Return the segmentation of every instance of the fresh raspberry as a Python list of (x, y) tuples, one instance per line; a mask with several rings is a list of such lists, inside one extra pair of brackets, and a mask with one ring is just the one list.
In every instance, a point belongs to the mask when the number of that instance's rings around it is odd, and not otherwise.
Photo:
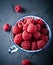
[(48, 30), (45, 28), (41, 28), (41, 33), (44, 34), (48, 34)]
[(37, 45), (39, 49), (43, 48), (45, 46), (45, 42), (43, 40), (39, 40), (38, 42), (37, 40)]
[(23, 9), (20, 5), (15, 5), (15, 9), (14, 7), (15, 11), (16, 12), (22, 12), (22, 8)]
[(41, 29), (41, 28), (40, 24), (37, 24), (36, 27), (37, 27), (37, 31), (40, 31)]
[(14, 43), (16, 43), (17, 45), (21, 45), (20, 44), (23, 39), (22, 38), (22, 34), (20, 33), (21, 34), (16, 34), (14, 38)]
[(27, 30), (28, 24), (24, 24), (23, 29), (23, 30)]
[(22, 22), (18, 22), (18, 27), (21, 28), (23, 27)]
[(28, 31), (23, 31), (22, 36), (23, 39), (26, 40), (30, 40), (32, 36), (32, 35), (27, 32)]
[(34, 19), (31, 17), (26, 17), (24, 20), (24, 22), (28, 24), (33, 23), (34, 25)]
[(41, 33), (39, 32), (35, 32), (34, 35), (33, 35), (36, 40), (37, 40), (41, 37)]
[(35, 20), (33, 18), (29, 17), (27, 18), (26, 19), (26, 23), (28, 24), (33, 23), (33, 25)]
[(21, 20), (19, 23), (18, 21), (18, 26), (22, 32), (22, 29), (24, 24)]
[(41, 37), (41, 39), (45, 41), (46, 42), (48, 42), (48, 38), (49, 39), (47, 35), (42, 34)]
[(27, 28), (27, 30), (29, 33), (33, 33), (38, 30), (37, 29), (37, 28), (34, 24), (30, 23)]
[(24, 22), (25, 25), (27, 21), (27, 17), (25, 17), (23, 22)]
[(26, 59), (22, 60), (22, 65), (31, 65), (31, 61), (29, 59)]
[(30, 50), (31, 46), (31, 45), (30, 41), (23, 41), (21, 45), (22, 48), (26, 50)]
[(32, 42), (32, 46), (31, 49), (33, 50), (37, 50), (38, 48), (37, 47), (37, 43), (36, 42)]
[(42, 20), (40, 19), (36, 19), (37, 24), (40, 24), (42, 26), (44, 24)]
[(12, 29), (12, 33), (17, 34), (21, 32), (21, 29), (17, 26), (13, 26)]
[(3, 25), (3, 30), (5, 31), (9, 31), (10, 29), (10, 25), (7, 23)]

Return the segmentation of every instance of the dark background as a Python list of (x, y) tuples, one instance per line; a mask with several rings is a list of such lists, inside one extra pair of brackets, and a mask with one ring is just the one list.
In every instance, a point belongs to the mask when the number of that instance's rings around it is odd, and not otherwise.
[[(4, 32), (2, 28), (2, 27), (4, 23), (8, 23), (12, 26), (15, 22), (23, 16), (33, 14), (31, 15), (36, 15), (43, 18), (48, 24), (50, 26), (52, 33), (52, 38), (53, 36), (53, 30), (52, 32), (53, 26), (52, 27), (53, 23), (53, 10), (52, 6), (53, 8), (53, 4), (52, 0), (0, 0), (0, 65), (21, 65), (21, 61), (24, 59), (30, 59), (32, 63), (32, 65), (52, 65), (53, 53), (52, 55), (53, 50), (52, 45), (53, 47), (53, 41), (52, 43), (53, 37), (51, 40), (49, 47), (45, 50), (43, 52), (31, 54), (26, 53), (19, 50), (19, 51), (13, 54), (9, 54), (8, 51), (8, 50), (13, 44), (10, 39), (10, 32)], [(13, 8), (15, 7), (13, 6), (17, 4), (20, 5), (25, 9), (25, 12), (20, 13), (16, 13)]]

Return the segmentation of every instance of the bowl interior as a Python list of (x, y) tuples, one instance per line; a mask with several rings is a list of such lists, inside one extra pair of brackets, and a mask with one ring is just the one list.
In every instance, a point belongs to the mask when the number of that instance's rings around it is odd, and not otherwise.
[(31, 16), (26, 16), (19, 19), (14, 25), (17, 25), (15, 24), (19, 22), (18, 21), (22, 20), (27, 17), (31, 17), (35, 19), (36, 20), (37, 19), (41, 19), (45, 24), (49, 32), (49, 39), (46, 45), (41, 49), (30, 51), (32, 50), (26, 50), (17, 45), (13, 42), (12, 31), (11, 34), (11, 40), (14, 44), (15, 45), (20, 49), (27, 52), (36, 52), (40, 51), (49, 45), (51, 38), (51, 31), (49, 25), (41, 18), (37, 16), (29, 15)]

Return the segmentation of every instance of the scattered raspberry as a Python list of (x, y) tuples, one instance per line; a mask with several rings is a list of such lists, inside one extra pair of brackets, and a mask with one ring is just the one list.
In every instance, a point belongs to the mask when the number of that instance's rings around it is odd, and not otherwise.
[(3, 30), (5, 31), (9, 31), (10, 29), (10, 25), (7, 23), (3, 25)]
[(39, 32), (35, 32), (34, 34), (34, 38), (37, 40), (41, 37), (41, 33)]
[(12, 33), (17, 34), (21, 32), (21, 29), (17, 26), (13, 26), (12, 29)]
[(22, 36), (24, 40), (30, 40), (32, 36), (32, 35), (27, 32), (28, 31), (23, 31)]
[(31, 44), (30, 41), (23, 41), (21, 45), (22, 48), (26, 50), (29, 50), (31, 48)]
[(48, 38), (49, 39), (47, 35), (42, 34), (41, 37), (41, 39), (45, 41), (46, 42), (48, 42)]
[(38, 30), (37, 29), (37, 28), (34, 24), (30, 23), (28, 26), (27, 30), (29, 33), (33, 33)]
[(22, 60), (22, 65), (31, 65), (31, 61), (28, 59), (24, 59), (26, 60)]
[(37, 40), (37, 45), (39, 49), (43, 48), (45, 46), (45, 42), (43, 40), (39, 40), (38, 42)]
[(40, 19), (36, 19), (36, 22), (42, 26), (44, 24), (42, 20)]
[(22, 40), (22, 34), (20, 33), (21, 34), (16, 34), (14, 38), (14, 43), (18, 44), (16, 45), (20, 45), (20, 44)]
[(38, 48), (37, 47), (37, 43), (36, 42), (32, 42), (32, 46), (31, 49), (33, 50), (37, 50)]
[(40, 24), (37, 24), (36, 27), (37, 27), (37, 31), (40, 31), (41, 29), (41, 28)]
[(14, 10), (15, 8), (15, 12), (22, 12), (22, 7), (19, 5), (15, 5), (15, 6)]
[(28, 24), (24, 24), (23, 29), (23, 30), (27, 30)]

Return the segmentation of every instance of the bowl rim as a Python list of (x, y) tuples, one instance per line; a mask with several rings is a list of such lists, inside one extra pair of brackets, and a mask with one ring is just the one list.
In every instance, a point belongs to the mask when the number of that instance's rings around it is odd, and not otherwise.
[[(27, 16), (23, 16), (14, 23), (12, 27), (14, 27), (13, 26), (17, 24), (15, 23), (17, 23), (21, 20), (27, 17), (32, 17), (40, 19), (45, 23), (47, 28), (49, 32), (49, 39), (47, 43), (43, 48), (35, 50), (26, 50), (22, 48), (13, 42), (12, 32), (11, 33), (10, 31), (10, 38), (13, 44), (18, 48), (24, 51), (29, 52), (38, 52), (42, 50), (48, 46), (51, 40), (51, 30), (49, 26), (46, 22), (46, 21), (39, 17), (40, 16), (30, 15), (25, 15)], [(11, 31), (13, 30), (12, 29), (11, 27)]]

